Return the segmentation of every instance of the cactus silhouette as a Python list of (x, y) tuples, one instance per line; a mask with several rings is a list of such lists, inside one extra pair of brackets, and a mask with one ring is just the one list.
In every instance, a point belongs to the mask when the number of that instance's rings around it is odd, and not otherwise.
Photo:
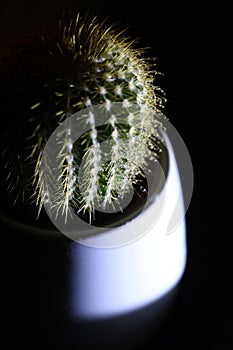
[[(5, 166), (8, 191), (16, 194), (15, 198), (25, 200), (38, 208), (38, 215), (44, 204), (49, 204), (58, 215), (64, 215), (65, 221), (72, 207), (75, 212), (88, 213), (90, 220), (95, 210), (95, 203), (101, 203), (103, 209), (108, 205), (114, 205), (138, 180), (138, 176), (143, 176), (149, 159), (157, 160), (160, 152), (160, 132), (162, 111), (164, 99), (162, 90), (153, 83), (157, 73), (151, 60), (144, 58), (144, 50), (133, 48), (133, 42), (125, 38), (124, 33), (116, 33), (115, 29), (88, 17), (78, 16), (71, 18), (65, 18), (60, 21), (57, 31), (47, 34), (30, 36), (19, 44), (12, 52), (1, 60), (0, 66), (2, 83), (0, 89), (2, 103), (7, 111), (7, 115), (13, 122), (5, 135), (9, 145), (3, 153), (7, 160)], [(108, 122), (103, 128), (97, 127), (94, 112), (89, 112), (86, 119), (89, 129), (76, 143), (72, 143), (69, 125), (59, 137), (62, 146), (59, 155), (59, 165), (61, 169), (62, 177), (56, 201), (52, 200), (50, 194), (50, 180), (54, 177), (48, 158), (46, 162), (47, 171), (41, 171), (43, 150), (51, 134), (58, 126), (76, 112), (100, 104), (109, 114)], [(115, 102), (121, 103), (122, 108), (127, 112), (124, 123), (119, 123), (112, 107)], [(111, 140), (110, 159), (106, 161), (100, 146), (102, 141), (107, 138)], [(82, 182), (78, 181), (80, 162), (85, 159)], [(131, 112), (131, 105), (137, 105), (137, 112)]]

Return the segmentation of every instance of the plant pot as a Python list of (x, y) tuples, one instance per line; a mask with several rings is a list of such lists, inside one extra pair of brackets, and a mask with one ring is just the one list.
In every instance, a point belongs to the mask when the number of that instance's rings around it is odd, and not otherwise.
[[(87, 237), (80, 242), (76, 242), (54, 233), (49, 235), (32, 235), (33, 229), (29, 229), (21, 225), (14, 229), (13, 243), (18, 241), (18, 248), (25, 252), (22, 263), (20, 251), (15, 246), (15, 259), (19, 258), (20, 263), (9, 271), (18, 274), (16, 281), (22, 282), (20, 293), (18, 290), (18, 299), (11, 298), (11, 308), (18, 311), (13, 329), (17, 333), (19, 344), (22, 336), (24, 346), (30, 337), (24, 337), (24, 333), (18, 323), (23, 312), (27, 329), (32, 329), (30, 334), (41, 338), (41, 346), (46, 349), (46, 344), (59, 344), (62, 349), (75, 344), (80, 341), (91, 346), (99, 342), (109, 341), (112, 347), (111, 339), (137, 339), (135, 335), (129, 338), (129, 333), (137, 329), (143, 331), (147, 320), (155, 319), (160, 320), (162, 313), (168, 306), (175, 289), (183, 274), (186, 262), (186, 235), (183, 197), (178, 168), (171, 143), (165, 134), (167, 153), (168, 170), (165, 182), (159, 192), (152, 193), (141, 213), (121, 226), (113, 228), (95, 236)], [(22, 231), (25, 238), (21, 239), (16, 231)], [(30, 317), (34, 322), (32, 327), (29, 321)], [(61, 334), (63, 339), (66, 345), (60, 340)]]

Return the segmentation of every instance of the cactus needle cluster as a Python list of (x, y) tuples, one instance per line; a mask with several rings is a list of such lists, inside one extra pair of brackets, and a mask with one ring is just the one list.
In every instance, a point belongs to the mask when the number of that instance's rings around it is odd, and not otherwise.
[[(0, 90), (1, 94), (7, 105), (10, 94), (15, 96), (14, 103), (7, 113), (17, 119), (12, 130), (8, 131), (11, 139), (9, 148), (5, 152), (9, 160), (6, 166), (7, 173), (8, 191), (17, 191), (17, 196), (25, 199), (38, 208), (38, 214), (45, 203), (66, 219), (72, 206), (74, 213), (89, 213), (90, 218), (94, 215), (96, 203), (101, 203), (102, 207), (116, 203), (118, 199), (124, 196), (137, 181), (139, 175), (143, 177), (149, 159), (155, 160), (159, 157), (161, 137), (159, 131), (164, 100), (163, 92), (155, 83), (156, 72), (151, 60), (144, 58), (144, 50), (134, 48), (134, 42), (126, 38), (124, 33), (117, 33), (113, 27), (109, 27), (95, 19), (78, 15), (70, 19), (65, 18), (60, 21), (57, 31), (29, 38), (20, 44), (10, 56), (1, 60), (0, 69), (3, 80)], [(89, 131), (77, 142), (72, 144), (70, 125), (58, 136), (62, 146), (59, 155), (59, 165), (61, 169), (62, 179), (62, 195), (58, 195), (56, 201), (50, 197), (50, 180), (54, 174), (47, 159), (47, 171), (41, 171), (41, 164), (44, 148), (52, 132), (74, 113), (100, 104), (108, 115), (108, 120), (102, 128), (97, 127), (94, 109), (87, 113), (86, 121)], [(125, 122), (120, 124), (112, 106), (115, 102), (120, 103), (125, 112)], [(102, 153), (101, 142), (107, 139), (111, 140), (110, 158), (107, 162)], [(84, 158), (85, 163), (81, 185), (79, 179), (79, 167)]]

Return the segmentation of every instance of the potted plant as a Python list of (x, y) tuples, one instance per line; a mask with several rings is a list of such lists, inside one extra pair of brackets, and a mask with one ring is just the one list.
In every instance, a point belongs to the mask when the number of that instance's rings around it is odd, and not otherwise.
[[(164, 98), (162, 90), (153, 84), (157, 73), (151, 66), (151, 61), (144, 58), (142, 50), (133, 49), (133, 43), (126, 39), (122, 33), (116, 34), (114, 30), (87, 17), (78, 17), (65, 19), (60, 22), (58, 31), (49, 35), (31, 36), (16, 47), (11, 54), (1, 60), (1, 94), (3, 105), (11, 125), (7, 125), (6, 134), (9, 146), (4, 148), (6, 182), (8, 186), (9, 197), (14, 199), (17, 210), (16, 219), (31, 228), (36, 214), (38, 219), (34, 230), (49, 232), (55, 236), (54, 227), (70, 239), (66, 250), (70, 260), (69, 291), (66, 301), (66, 311), (73, 319), (86, 320), (106, 320), (139, 310), (161, 298), (174, 288), (182, 276), (186, 261), (186, 235), (184, 218), (185, 208), (179, 174), (169, 132), (175, 137), (176, 143), (182, 144), (177, 134), (162, 113)], [(8, 103), (14, 95), (14, 104)], [(27, 206), (22, 206), (23, 199)]]

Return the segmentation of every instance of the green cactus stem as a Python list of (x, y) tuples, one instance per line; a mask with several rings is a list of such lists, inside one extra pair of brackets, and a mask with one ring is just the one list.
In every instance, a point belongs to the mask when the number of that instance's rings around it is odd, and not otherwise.
[[(159, 156), (161, 138), (159, 130), (164, 99), (162, 90), (154, 84), (155, 77), (158, 73), (153, 69), (152, 61), (144, 58), (144, 50), (133, 48), (133, 41), (126, 39), (123, 33), (118, 33), (111, 27), (106, 27), (104, 23), (98, 23), (96, 18), (92, 19), (78, 16), (60, 21), (58, 29), (55, 33), (30, 37), (19, 45), (9, 56), (1, 60), (0, 67), (2, 81), (0, 91), (3, 103), (8, 106), (7, 116), (14, 119), (13, 129), (9, 130), (10, 146), (6, 153), (9, 161), (6, 166), (8, 189), (38, 208), (38, 214), (46, 202), (60, 215), (64, 215), (64, 221), (70, 212), (70, 204), (76, 213), (89, 213), (91, 218), (95, 210), (95, 203), (102, 203), (103, 208), (108, 205), (114, 205), (120, 197), (124, 196), (137, 181), (139, 176), (144, 176), (142, 169), (147, 169), (147, 159), (157, 160)], [(41, 172), (41, 161), (44, 147), (51, 134), (58, 126), (76, 112), (95, 105), (102, 105), (109, 114), (108, 122), (103, 129), (96, 127), (95, 113), (89, 112), (86, 121), (90, 130), (74, 145), (70, 138), (71, 131), (69, 127), (59, 136), (62, 146), (59, 156), (59, 162), (62, 172), (62, 195), (58, 196), (56, 203), (50, 199), (49, 182), (53, 175), (48, 159), (47, 166), (49, 171)], [(113, 102), (120, 102), (127, 113), (125, 124), (118, 124), (116, 115), (111, 111)], [(111, 158), (108, 162), (104, 161), (100, 146), (101, 139), (111, 139)], [(85, 159), (85, 169), (81, 186), (78, 180), (78, 170), (82, 159)], [(138, 115), (130, 112), (131, 105), (138, 105)]]

